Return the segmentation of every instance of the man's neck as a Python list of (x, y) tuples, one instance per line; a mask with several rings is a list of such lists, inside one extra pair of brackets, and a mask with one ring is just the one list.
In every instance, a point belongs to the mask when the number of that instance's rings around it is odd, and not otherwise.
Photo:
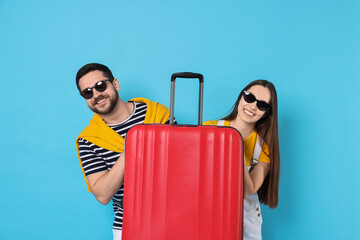
[(104, 115), (100, 115), (100, 116), (108, 125), (115, 124), (122, 122), (128, 118), (131, 114), (133, 112), (134, 106), (133, 102), (123, 102), (120, 97), (117, 103), (117, 104), (111, 113)]

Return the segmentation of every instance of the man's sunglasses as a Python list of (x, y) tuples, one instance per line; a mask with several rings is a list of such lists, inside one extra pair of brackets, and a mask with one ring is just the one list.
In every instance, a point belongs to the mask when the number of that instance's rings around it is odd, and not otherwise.
[(248, 103), (252, 103), (256, 101), (257, 102), (256, 105), (259, 110), (263, 111), (267, 111), (271, 109), (271, 106), (267, 103), (265, 101), (257, 100), (255, 96), (252, 93), (245, 91), (243, 93), (244, 100)]
[(108, 81), (112, 82), (114, 80), (112, 79), (105, 79), (107, 80), (102, 80), (97, 82), (94, 86), (94, 87), (84, 89), (84, 90), (80, 92), (80, 94), (83, 98), (87, 99), (91, 99), (93, 96), (93, 90), (95, 87), (96, 91), (101, 92), (105, 91), (107, 89), (107, 85), (106, 82)]

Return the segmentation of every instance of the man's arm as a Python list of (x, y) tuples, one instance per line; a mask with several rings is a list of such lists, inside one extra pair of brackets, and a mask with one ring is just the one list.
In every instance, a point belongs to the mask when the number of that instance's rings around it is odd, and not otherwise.
[(121, 154), (121, 155), (113, 166), (109, 171), (103, 171), (89, 175), (87, 177), (91, 191), (99, 202), (105, 205), (109, 203), (111, 199), (118, 191), (123, 183), (124, 178), (125, 160), (125, 154)]

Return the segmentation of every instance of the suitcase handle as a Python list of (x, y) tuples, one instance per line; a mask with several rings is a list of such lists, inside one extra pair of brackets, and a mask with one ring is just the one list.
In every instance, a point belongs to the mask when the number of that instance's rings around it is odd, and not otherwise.
[(175, 91), (175, 82), (176, 78), (195, 78), (199, 79), (199, 99), (198, 118), (198, 125), (202, 125), (203, 102), (203, 98), (204, 78), (202, 74), (201, 74), (189, 72), (178, 72), (180, 73), (176, 73), (172, 74), (171, 79), (171, 87), (170, 106), (170, 124), (174, 124), (174, 111)]

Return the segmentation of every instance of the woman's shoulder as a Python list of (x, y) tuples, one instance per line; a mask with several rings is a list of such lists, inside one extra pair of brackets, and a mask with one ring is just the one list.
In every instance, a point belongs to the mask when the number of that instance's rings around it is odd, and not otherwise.
[(205, 125), (217, 125), (218, 124), (218, 120), (209, 120), (207, 121), (206, 121), (202, 124)]
[[(230, 126), (230, 122), (228, 120), (209, 120), (207, 121), (206, 121), (202, 124), (205, 125), (215, 125), (226, 126)], [(221, 123), (220, 121), (221, 121), (222, 121)], [(220, 123), (219, 125), (219, 121)]]
[(269, 155), (269, 149), (267, 144), (257, 132), (258, 131), (254, 131), (254, 135), (253, 137), (257, 140), (259, 139), (261, 144), (263, 145), (261, 146), (263, 151), (266, 155)]

